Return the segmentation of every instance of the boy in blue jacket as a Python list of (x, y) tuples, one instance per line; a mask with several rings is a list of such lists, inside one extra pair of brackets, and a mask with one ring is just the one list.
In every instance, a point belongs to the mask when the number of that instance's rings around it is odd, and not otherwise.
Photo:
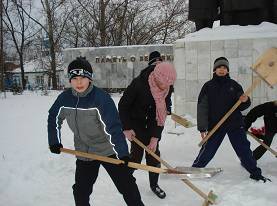
[[(63, 146), (61, 142), (61, 135), (60, 131), (62, 123), (66, 118), (68, 124), (74, 135), (74, 145), (76, 150), (83, 152), (93, 153), (104, 156), (121, 159), (128, 163), (129, 157), (128, 147), (125, 139), (117, 110), (113, 101), (107, 93), (93, 85), (92, 82), (93, 72), (90, 64), (85, 58), (79, 57), (71, 62), (68, 67), (68, 74), (71, 88), (61, 93), (56, 100), (49, 111), (48, 122), (48, 139), (50, 151), (53, 153), (60, 154), (60, 150)], [(98, 174), (100, 165), (102, 165), (108, 173), (120, 193), (122, 194), (125, 201), (128, 206), (143, 206), (138, 188), (136, 184), (135, 179), (128, 168), (123, 164), (117, 165), (84, 158), (77, 156), (75, 176), (75, 183), (72, 188), (76, 206), (89, 206), (89, 197), (93, 190), (93, 186), (96, 181)]]
[(241, 112), (251, 105), (250, 98), (244, 94), (242, 87), (234, 80), (229, 77), (229, 61), (224, 57), (220, 57), (215, 60), (213, 69), (214, 73), (212, 79), (204, 84), (198, 97), (197, 112), (197, 124), (202, 138), (204, 138), (207, 134), (220, 120), (240, 98), (242, 103), (229, 117), (213, 135), (202, 147), (192, 166), (195, 167), (205, 167), (214, 156), (227, 133), (232, 146), (240, 160), (242, 165), (250, 174), (250, 178), (258, 181), (261, 180), (265, 182), (269, 179), (262, 176), (261, 169), (257, 167), (257, 164), (250, 149), (250, 143), (247, 139), (244, 128), (244, 124)]

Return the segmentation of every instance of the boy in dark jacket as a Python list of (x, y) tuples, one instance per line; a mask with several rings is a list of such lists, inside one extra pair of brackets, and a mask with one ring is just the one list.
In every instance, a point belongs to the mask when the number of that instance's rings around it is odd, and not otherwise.
[[(262, 116), (264, 117), (264, 126), (265, 133), (262, 137), (264, 143), (268, 146), (270, 146), (272, 142), (274, 136), (277, 132), (277, 100), (275, 101), (267, 102), (263, 104), (257, 106), (251, 109), (246, 116), (244, 120), (245, 122), (245, 127), (246, 131), (251, 127), (252, 123), (256, 121), (256, 119)], [(253, 152), (253, 154), (256, 160), (260, 159), (267, 150), (261, 145), (260, 144)]]
[(256, 161), (254, 158), (250, 149), (250, 143), (247, 139), (245, 132), (241, 111), (250, 106), (250, 98), (244, 94), (243, 90), (240, 84), (233, 80), (229, 76), (229, 61), (224, 57), (220, 57), (215, 60), (213, 69), (214, 73), (212, 80), (206, 82), (202, 88), (198, 98), (197, 111), (197, 119), (198, 129), (201, 133), (201, 137), (204, 138), (207, 134), (220, 120), (239, 99), (241, 100), (241, 104), (229, 117), (213, 135), (202, 147), (192, 166), (201, 168), (206, 166), (214, 156), (225, 136), (227, 134), (234, 150), (241, 161), (242, 166), (250, 173), (250, 178), (254, 179), (258, 181), (261, 180), (266, 182), (267, 178), (263, 177), (261, 173), (261, 169), (257, 167)]
[[(48, 137), (50, 152), (60, 154), (60, 150), (63, 146), (61, 142), (61, 135), (60, 131), (62, 123), (66, 118), (68, 124), (74, 135), (74, 145), (77, 151), (93, 153), (100, 155), (124, 160), (128, 163), (129, 157), (128, 147), (123, 132), (117, 110), (113, 101), (107, 93), (93, 85), (92, 82), (93, 73), (91, 65), (85, 58), (80, 57), (69, 63), (68, 70), (69, 80), (72, 88), (69, 89), (60, 94), (50, 109), (48, 119)], [(138, 188), (136, 184), (135, 179), (128, 168), (124, 164), (120, 165), (115, 165), (94, 160), (83, 158), (77, 156), (75, 176), (75, 183), (72, 188), (76, 206), (89, 206), (89, 197), (93, 190), (93, 186), (96, 181), (98, 174), (100, 165), (102, 165), (108, 173), (118, 190), (122, 195), (127, 205), (132, 206), (143, 206)]]
[[(122, 122), (125, 136), (131, 143), (131, 160), (134, 162), (140, 163), (142, 160), (144, 149), (131, 140), (134, 137), (138, 138), (145, 145), (157, 155), (160, 156), (159, 143), (164, 126), (166, 116), (170, 111), (170, 98), (171, 94), (170, 87), (174, 82), (176, 78), (176, 73), (172, 65), (168, 63), (162, 62), (153, 67), (145, 68), (138, 77), (133, 80), (127, 88), (119, 102), (118, 108), (120, 117)], [(150, 189), (160, 198), (165, 198), (166, 194), (158, 185), (158, 181), (159, 175), (155, 173), (149, 172)], [(161, 166), (159, 162), (149, 154), (147, 152), (145, 155), (147, 165), (158, 167)]]

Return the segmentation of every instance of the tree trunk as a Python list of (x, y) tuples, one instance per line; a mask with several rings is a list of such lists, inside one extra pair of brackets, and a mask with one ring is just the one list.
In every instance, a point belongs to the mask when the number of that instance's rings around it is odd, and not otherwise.
[(3, 7), (2, 0), (1, 0), (0, 7), (0, 63), (1, 79), (1, 91), (3, 92), (5, 91), (4, 84), (4, 59), (3, 42), (3, 23), (2, 19), (3, 15)]
[(20, 63), (21, 75), (22, 89), (25, 90), (26, 86), (25, 74), (24, 70), (23, 55), (21, 52), (19, 55)]
[(51, 71), (52, 83), (52, 89), (56, 90), (57, 88), (56, 68), (56, 64), (55, 47), (53, 31), (53, 20), (50, 7), (48, 0), (45, 0), (46, 10), (47, 14), (48, 26), (48, 33), (49, 41), (50, 51), (50, 55), (51, 61), (50, 59)]
[(106, 11), (106, 7), (109, 1), (105, 2), (104, 0), (100, 0), (99, 4), (100, 14), (99, 24), (100, 36), (100, 46), (106, 46), (106, 23), (105, 19), (106, 13), (105, 15)]

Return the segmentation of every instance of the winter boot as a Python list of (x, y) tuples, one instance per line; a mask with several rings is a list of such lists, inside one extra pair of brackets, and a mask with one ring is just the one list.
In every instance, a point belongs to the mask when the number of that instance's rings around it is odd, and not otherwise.
[(153, 186), (151, 186), (151, 189), (159, 198), (164, 199), (166, 197), (166, 193), (157, 185)]

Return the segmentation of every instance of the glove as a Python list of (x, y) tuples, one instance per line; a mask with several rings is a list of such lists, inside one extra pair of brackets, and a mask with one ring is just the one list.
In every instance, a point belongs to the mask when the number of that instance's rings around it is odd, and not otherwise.
[(259, 175), (253, 174), (251, 174), (250, 177), (252, 179), (258, 181), (262, 180), (265, 184), (266, 181), (270, 181), (271, 183), (271, 179), (265, 177), (260, 174)]
[(60, 148), (63, 148), (63, 145), (61, 144), (53, 144), (55, 145), (50, 145), (49, 148), (52, 153), (59, 154), (61, 153)]
[(124, 161), (124, 163), (122, 163), (123, 166), (128, 167), (128, 164), (130, 161), (131, 160), (129, 156), (124, 156), (119, 159)]
[(265, 140), (265, 127), (258, 128), (252, 127), (250, 128), (250, 132), (258, 138), (262, 140)]

